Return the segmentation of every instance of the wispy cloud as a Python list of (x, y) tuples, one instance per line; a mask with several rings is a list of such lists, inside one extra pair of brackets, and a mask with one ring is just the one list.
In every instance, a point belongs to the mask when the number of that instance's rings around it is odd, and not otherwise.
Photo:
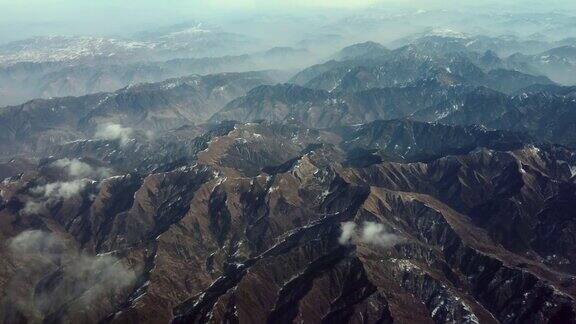
[(65, 182), (56, 182), (38, 186), (30, 189), (30, 192), (37, 197), (32, 197), (27, 201), (25, 203), (24, 207), (21, 212), (25, 214), (39, 214), (43, 209), (47, 205), (62, 199), (69, 199), (82, 193), (82, 191), (93, 181), (86, 179), (81, 179)]
[(45, 185), (35, 187), (31, 189), (31, 192), (35, 194), (40, 195), (47, 199), (68, 199), (73, 197), (79, 194), (91, 181), (86, 179), (79, 179), (71, 181), (67, 182), (59, 182), (49, 183)]
[(124, 127), (118, 124), (109, 123), (105, 124), (102, 124), (97, 127), (94, 137), (98, 139), (108, 140), (112, 141), (117, 140), (119, 141), (121, 145), (126, 145), (130, 140), (133, 132), (132, 128)]
[(370, 222), (364, 222), (361, 234), (361, 240), (366, 243), (377, 245), (383, 247), (390, 247), (400, 242), (400, 237), (394, 234), (387, 232), (385, 228), (382, 224)]
[[(135, 272), (127, 267), (116, 258), (110, 255), (90, 255), (78, 250), (64, 238), (56, 234), (38, 230), (27, 230), (8, 241), (8, 247), (14, 262), (23, 265), (23, 271), (16, 271), (9, 284), (12, 289), (29, 286), (32, 291), (9, 291), (7, 298), (10, 303), (29, 318), (42, 319), (47, 315), (64, 308), (74, 312), (90, 306), (99, 300), (109, 298), (121, 292), (135, 282), (136, 276)], [(50, 284), (37, 285), (42, 281), (48, 280), (49, 277)]]
[(339, 238), (339, 243), (343, 245), (351, 244), (350, 243), (350, 242), (355, 233), (356, 227), (357, 227), (356, 223), (352, 222), (346, 222), (341, 224), (341, 231), (342, 229), (341, 235)]
[(73, 159), (63, 158), (65, 159), (60, 159), (52, 163), (55, 166), (66, 170), (69, 176), (73, 178), (87, 178), (98, 179), (108, 177), (110, 176), (112, 172), (109, 168), (101, 167), (93, 167), (90, 165), (77, 159)]
[(341, 234), (339, 238), (339, 244), (346, 245), (361, 243), (370, 244), (385, 248), (394, 246), (402, 241), (402, 238), (395, 234), (388, 232), (385, 227), (381, 224), (373, 222), (363, 222), (362, 227), (353, 222), (345, 222), (341, 224)]
[(22, 208), (22, 213), (29, 215), (35, 214), (39, 214), (42, 210), (44, 206), (44, 204), (45, 203), (32, 200), (30, 200), (25, 203), (23, 210)]
[(112, 169), (101, 167), (93, 167), (88, 164), (77, 159), (73, 159), (63, 158), (52, 163), (53, 166), (66, 170), (69, 177), (73, 179), (69, 181), (59, 181), (36, 186), (30, 189), (30, 193), (33, 195), (25, 204), (22, 213), (30, 215), (41, 213), (44, 207), (51, 203), (55, 202), (62, 199), (69, 199), (79, 195), (90, 185), (96, 183), (93, 179), (99, 180), (103, 178), (108, 177), (112, 174)]

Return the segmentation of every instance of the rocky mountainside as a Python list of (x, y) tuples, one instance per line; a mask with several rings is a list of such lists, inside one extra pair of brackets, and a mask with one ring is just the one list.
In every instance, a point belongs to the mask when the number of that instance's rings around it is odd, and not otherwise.
[(481, 125), (490, 129), (499, 129), (530, 133), (540, 140), (563, 144), (575, 147), (576, 131), (573, 126), (576, 110), (572, 88), (560, 87), (532, 87), (518, 95), (509, 96), (503, 93), (486, 88), (460, 85), (446, 85), (437, 80), (425, 80), (397, 87), (375, 88), (350, 94), (316, 90), (289, 84), (257, 87), (245, 95), (231, 102), (211, 118), (212, 121), (236, 120), (246, 122), (261, 120), (296, 123), (311, 127), (329, 128), (338, 126), (360, 124), (373, 121), (406, 118), (429, 122), (437, 122), (454, 125)]
[(473, 93), (456, 106), (451, 103), (447, 103), (433, 108), (429, 108), (415, 113), (414, 118), (421, 120), (431, 120), (444, 123), (465, 125), (478, 124), (495, 129), (504, 129), (531, 133), (538, 138), (575, 147), (574, 137), (575, 131), (572, 122), (576, 116), (576, 103), (572, 97), (570, 89), (563, 89), (554, 94), (547, 91), (527, 92), (507, 98), (501, 94), (488, 91)]
[(439, 80), (422, 80), (405, 86), (372, 89), (353, 93), (333, 93), (322, 90), (317, 90), (290, 84), (266, 85), (255, 88), (244, 96), (233, 101), (213, 116), (211, 120), (235, 120), (248, 122), (262, 119), (279, 122), (292, 121), (313, 127), (329, 127), (362, 123), (377, 120), (387, 120), (407, 117), (418, 111), (448, 102), (457, 102), (462, 97), (477, 90), (471, 87), (461, 86), (444, 86)]
[[(4, 322), (21, 320), (133, 322), (293, 322), (350, 321), (389, 322), (543, 322), (569, 323), (575, 319), (576, 271), (571, 247), (575, 242), (566, 230), (575, 227), (569, 204), (575, 192), (574, 173), (576, 154), (561, 147), (522, 144), (523, 138), (509, 133), (408, 122), (379, 122), (347, 130), (323, 131), (265, 122), (180, 130), (170, 136), (196, 137), (196, 149), (191, 150), (185, 163), (173, 165), (174, 148), (144, 139), (128, 145), (155, 146), (155, 161), (132, 160), (141, 166), (127, 164), (135, 150), (114, 140), (62, 146), (55, 155), (2, 183), (2, 237), (6, 242), (0, 253), (11, 262), (2, 263), (2, 291), (10, 291), (1, 307)], [(349, 162), (358, 149), (383, 151), (380, 159), (361, 165)], [(387, 160), (384, 154), (413, 151), (403, 159)], [(19, 273), (22, 266), (31, 272)]]

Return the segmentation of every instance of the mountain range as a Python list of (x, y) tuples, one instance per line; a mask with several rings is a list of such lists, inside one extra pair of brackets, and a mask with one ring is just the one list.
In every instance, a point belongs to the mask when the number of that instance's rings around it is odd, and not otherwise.
[[(557, 323), (576, 323), (576, 92), (568, 72), (574, 62), (571, 45), (506, 37), (474, 37), (447, 31), (399, 39), (395, 48), (371, 41), (352, 44), (319, 59), (310, 49), (281, 46), (240, 55), (173, 58), (155, 61), (108, 59), (83, 61), (15, 62), (0, 68), (0, 90), (12, 104), (0, 110), (0, 259), (0, 323)], [(143, 43), (178, 44), (186, 54), (195, 41), (208, 48), (214, 34), (228, 46), (252, 46), (250, 40), (214, 27), (192, 23), (139, 33), (133, 38)], [(348, 18), (346, 29), (366, 22), (366, 17)], [(499, 15), (497, 22), (512, 20)]]

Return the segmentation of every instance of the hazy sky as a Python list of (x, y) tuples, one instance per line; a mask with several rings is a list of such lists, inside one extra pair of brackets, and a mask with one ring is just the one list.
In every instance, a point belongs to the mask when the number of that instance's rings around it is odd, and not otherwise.
[[(96, 10), (99, 15), (102, 10), (111, 9), (133, 10), (137, 12), (144, 12), (158, 9), (162, 12), (174, 12), (184, 10), (189, 13), (201, 11), (235, 11), (240, 10), (244, 11), (263, 10), (285, 10), (293, 8), (361, 8), (379, 2), (397, 3), (406, 2), (406, 0), (302, 0), (160, 0), (45, 0), (0, 0), (0, 16), (9, 13), (18, 13), (19, 18), (26, 19), (26, 13), (36, 14), (42, 12), (52, 16), (62, 10), (69, 12), (73, 10)], [(13, 19), (17, 17), (7, 15), (1, 18)]]
[(331, 11), (349, 13), (376, 4), (381, 8), (392, 8), (409, 7), (413, 9), (432, 7), (452, 10), (472, 6), (492, 4), (488, 7), (495, 9), (515, 7), (524, 10), (540, 10), (539, 8), (562, 10), (568, 6), (576, 6), (574, 0), (451, 0), (0, 0), (0, 43), (35, 35), (50, 34), (126, 34), (141, 30), (188, 20), (218, 17), (223, 20), (232, 15), (298, 13), (298, 14), (321, 13), (329, 16)]
[[(361, 8), (376, 2), (373, 0), (220, 0), (0, 0), (0, 43), (39, 34), (90, 34), (94, 33), (111, 34), (122, 32), (133, 32), (139, 30), (162, 25), (177, 23), (183, 20), (200, 19), (215, 15), (232, 15), (254, 13), (282, 13), (292, 11), (305, 11), (317, 8), (325, 9), (329, 8), (340, 9)], [(389, 0), (395, 2), (400, 0)]]

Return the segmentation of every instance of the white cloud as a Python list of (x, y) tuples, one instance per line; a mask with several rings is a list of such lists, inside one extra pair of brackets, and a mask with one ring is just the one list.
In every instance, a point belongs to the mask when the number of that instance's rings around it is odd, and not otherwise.
[(70, 176), (74, 178), (81, 178), (70, 181), (60, 181), (37, 186), (30, 189), (30, 192), (37, 197), (32, 196), (25, 204), (21, 212), (28, 215), (37, 214), (41, 213), (43, 209), (46, 205), (62, 199), (68, 199), (80, 195), (90, 183), (91, 184), (96, 182), (87, 178), (101, 178), (108, 177), (112, 172), (106, 168), (94, 168), (87, 164), (78, 160), (61, 159), (54, 162), (53, 165), (67, 170)]
[(93, 167), (88, 164), (77, 159), (71, 159), (66, 158), (55, 161), (53, 164), (57, 167), (67, 170), (69, 175), (74, 178), (103, 178), (111, 176), (111, 170), (107, 168), (101, 167)]
[(36, 194), (39, 194), (49, 199), (68, 199), (77, 195), (91, 182), (84, 179), (66, 182), (57, 182), (51, 183), (33, 188), (31, 191)]
[(397, 235), (387, 232), (385, 228), (382, 224), (371, 222), (364, 222), (361, 235), (361, 240), (366, 243), (377, 245), (383, 247), (390, 247), (398, 243), (400, 239)]
[[(20, 271), (16, 271), (9, 284), (13, 287), (8, 287), (6, 300), (24, 314), (37, 319), (45, 319), (48, 314), (65, 309), (69, 310), (73, 313), (90, 306), (95, 302), (115, 296), (134, 283), (136, 278), (135, 272), (128, 268), (117, 258), (108, 254), (104, 255), (90, 255), (78, 250), (64, 238), (56, 234), (38, 230), (29, 230), (21, 233), (7, 242), (12, 259), (22, 265)], [(35, 291), (38, 281), (57, 273), (52, 280), (50, 285), (46, 285)], [(22, 291), (22, 287), (29, 287), (30, 291)]]
[(39, 254), (46, 256), (50, 256), (55, 252), (64, 248), (63, 242), (49, 233), (38, 230), (29, 230), (21, 233), (9, 241), (9, 246), (12, 252), (22, 255)]
[(107, 124), (102, 124), (97, 127), (94, 137), (99, 139), (108, 140), (112, 141), (117, 140), (119, 141), (121, 145), (126, 145), (130, 141), (130, 137), (134, 131), (130, 128), (121, 126), (123, 125), (109, 123)]
[(100, 167), (93, 167), (77, 159), (69, 159), (65, 158), (53, 162), (52, 165), (66, 170), (69, 176), (76, 179), (69, 181), (60, 181), (37, 186), (30, 189), (30, 193), (41, 197), (33, 197), (25, 203), (22, 213), (30, 215), (33, 214), (39, 214), (47, 204), (63, 199), (69, 199), (78, 195), (90, 184), (95, 182), (89, 178), (94, 178), (99, 179), (111, 176), (111, 169)]
[(360, 228), (355, 222), (346, 222), (341, 224), (341, 234), (339, 238), (339, 244), (346, 245), (357, 243), (362, 243), (376, 245), (385, 248), (391, 247), (403, 240), (397, 235), (387, 232), (385, 227), (381, 224), (373, 222), (364, 222)]
[(343, 245), (347, 245), (350, 244), (350, 241), (355, 232), (356, 226), (357, 225), (353, 222), (344, 222), (346, 223), (341, 223), (341, 228), (342, 232), (340, 237), (339, 239), (339, 243)]
[(39, 214), (42, 210), (44, 206), (43, 202), (39, 202), (32, 200), (30, 200), (26, 202), (22, 212), (29, 215), (35, 214)]

